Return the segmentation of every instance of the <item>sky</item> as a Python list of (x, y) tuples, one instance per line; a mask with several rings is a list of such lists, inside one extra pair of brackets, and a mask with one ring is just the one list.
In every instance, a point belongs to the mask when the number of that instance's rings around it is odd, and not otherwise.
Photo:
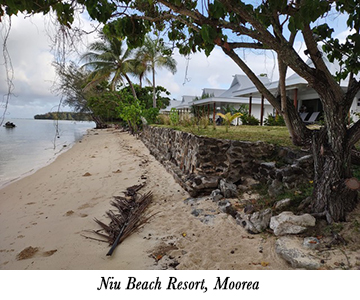
[[(35, 115), (57, 110), (60, 102), (60, 97), (53, 92), (56, 79), (56, 74), (52, 63), (55, 57), (51, 49), (51, 34), (53, 27), (48, 17), (40, 14), (25, 18), (22, 14), (12, 18), (12, 23), (7, 45), (14, 71), (14, 77), (13, 81), (14, 87), (13, 94), (9, 100), (4, 119), (23, 118), (31, 118)], [(166, 70), (158, 70), (156, 76), (156, 84), (164, 87), (171, 93), (170, 98), (180, 101), (183, 95), (200, 96), (203, 88), (216, 88), (225, 89), (229, 88), (234, 74), (244, 74), (234, 62), (224, 54), (220, 48), (215, 48), (209, 57), (202, 53), (192, 54), (188, 60), (175, 51), (174, 56), (177, 62), (177, 71), (174, 75)], [(276, 58), (271, 52), (267, 51), (259, 55), (249, 50), (241, 54), (256, 74), (266, 73), (271, 81), (276, 81), (278, 77)], [(0, 55), (0, 95), (5, 95), (7, 92), (6, 75), (3, 56)], [(81, 26), (87, 30), (91, 29), (92, 22), (81, 15)], [(5, 24), (0, 23), (1, 54), (3, 50), (3, 42), (5, 34)], [(295, 48), (301, 55), (306, 48), (301, 41), (296, 41)], [(83, 38), (84, 45), (93, 41), (97, 36), (93, 34)], [(0, 98), (0, 116), (4, 113), (4, 99)], [(70, 108), (61, 106), (61, 110), (66, 111), (72, 110)], [(80, 47), (79, 52), (85, 51), (85, 47)], [(78, 55), (71, 58), (76, 61)]]

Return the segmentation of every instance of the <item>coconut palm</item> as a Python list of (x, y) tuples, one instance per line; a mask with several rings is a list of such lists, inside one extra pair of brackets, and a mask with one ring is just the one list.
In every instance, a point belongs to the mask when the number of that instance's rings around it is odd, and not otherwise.
[(88, 52), (81, 56), (81, 60), (87, 61), (82, 67), (89, 67), (93, 69), (91, 84), (96, 84), (102, 81), (110, 79), (110, 88), (114, 91), (118, 83), (126, 81), (131, 88), (134, 98), (137, 99), (136, 92), (128, 74), (133, 73), (134, 71), (134, 60), (132, 57), (132, 50), (128, 48), (126, 49), (123, 48), (123, 41), (115, 37), (109, 38), (105, 34), (101, 34), (101, 41), (96, 41), (90, 44)]
[(226, 130), (227, 133), (228, 131), (228, 129), (232, 122), (234, 120), (242, 115), (240, 112), (239, 114), (239, 112), (232, 115), (229, 111), (228, 113), (224, 114), (220, 113), (217, 113), (217, 115), (224, 119)]
[(169, 49), (165, 47), (163, 40), (159, 38), (152, 39), (148, 36), (146, 36), (143, 47), (142, 47), (137, 51), (136, 58), (139, 68), (138, 75), (141, 76), (140, 79), (148, 72), (152, 73), (153, 100), (153, 107), (156, 107), (156, 92), (155, 88), (156, 86), (155, 79), (156, 69), (165, 68), (169, 70), (174, 74), (176, 71), (176, 63), (175, 59), (171, 57), (171, 53)]

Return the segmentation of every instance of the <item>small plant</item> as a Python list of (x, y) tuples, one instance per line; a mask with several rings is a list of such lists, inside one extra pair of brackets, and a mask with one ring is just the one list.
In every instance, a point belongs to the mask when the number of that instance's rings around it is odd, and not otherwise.
[(259, 125), (260, 121), (255, 117), (246, 113), (247, 114), (243, 114), (240, 116), (241, 122), (242, 120), (242, 125), (255, 125), (253, 126)]
[(232, 115), (229, 111), (228, 113), (224, 114), (220, 113), (216, 114), (219, 116), (224, 120), (226, 128), (226, 132), (228, 132), (228, 130), (232, 122), (237, 118), (242, 116), (242, 114), (240, 113), (236, 113)]
[(284, 116), (278, 115), (274, 116), (272, 115), (268, 115), (268, 116), (264, 121), (264, 125), (267, 126), (285, 126), (285, 121), (283, 117)]
[(138, 125), (141, 121), (140, 117), (142, 114), (142, 109), (139, 102), (138, 101), (134, 101), (131, 105), (122, 105), (120, 111), (120, 116), (123, 120), (127, 122), (131, 131), (132, 132), (136, 134), (138, 131)]
[(170, 119), (169, 115), (161, 114), (159, 115), (158, 115), (157, 119), (157, 123), (161, 125), (170, 125)]
[(157, 118), (159, 114), (159, 108), (155, 108), (151, 107), (152, 108), (145, 109), (143, 110), (142, 115), (146, 120), (149, 123), (147, 124), (152, 124), (156, 123)]
[(179, 114), (176, 108), (172, 108), (170, 112), (170, 122), (172, 126), (177, 126), (179, 125), (179, 121), (180, 119)]
[(185, 127), (194, 126), (195, 121), (193, 117), (188, 113), (183, 113), (185, 114), (181, 114), (180, 119), (180, 125)]
[(207, 129), (207, 128), (209, 124), (209, 118), (206, 116), (202, 116), (199, 120), (199, 125), (205, 129)]

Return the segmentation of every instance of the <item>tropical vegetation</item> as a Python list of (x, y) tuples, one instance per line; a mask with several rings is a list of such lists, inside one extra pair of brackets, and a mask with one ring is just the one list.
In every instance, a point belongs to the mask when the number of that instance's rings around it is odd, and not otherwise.
[[(360, 120), (350, 127), (347, 121), (349, 111), (355, 96), (360, 90), (360, 80), (358, 76), (360, 69), (360, 8), (358, 0), (266, 0), (260, 1), (222, 0), (206, 1), (184, 0), (121, 1), (99, 0), (79, 0), (75, 1), (43, 1), (40, 7), (37, 1), (7, 1), (0, 8), (0, 15), (15, 15), (19, 12), (33, 13), (55, 11), (60, 25), (71, 27), (74, 20), (74, 12), (79, 6), (86, 9), (91, 18), (105, 24), (105, 29), (108, 36), (127, 38), (127, 45), (131, 47), (143, 46), (146, 34), (152, 31), (164, 31), (181, 53), (185, 55), (203, 50), (207, 56), (217, 47), (236, 63), (277, 111), (283, 116), (292, 141), (296, 145), (310, 147), (315, 160), (314, 169), (314, 191), (312, 196), (311, 211), (319, 217), (324, 217), (329, 223), (345, 220), (348, 213), (354, 209), (358, 202), (358, 192), (347, 185), (348, 179), (352, 177), (352, 160), (359, 155), (354, 146), (360, 139)], [(286, 91), (285, 79), (289, 67), (307, 82), (308, 86), (316, 90), (324, 109), (324, 126), (315, 130), (310, 130), (302, 121)], [(276, 54), (279, 73), (279, 85), (276, 92), (272, 92), (261, 82), (242, 55), (245, 49), (271, 51)], [(338, 16), (337, 23), (347, 30), (341, 41), (327, 19), (329, 15)], [(332, 74), (325, 63), (324, 57), (331, 62), (338, 61), (341, 67), (337, 74)], [(299, 37), (306, 47), (306, 59), (301, 58), (295, 42)], [(345, 90), (339, 85), (346, 77), (348, 84)], [(308, 58), (312, 64), (307, 63)]]

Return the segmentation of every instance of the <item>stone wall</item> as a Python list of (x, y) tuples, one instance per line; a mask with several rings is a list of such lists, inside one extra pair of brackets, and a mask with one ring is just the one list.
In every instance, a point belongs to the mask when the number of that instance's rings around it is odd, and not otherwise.
[[(250, 176), (269, 184), (274, 180), (291, 183), (291, 188), (298, 183), (296, 179), (305, 180), (311, 179), (311, 157), (304, 159), (305, 154), (285, 148), (279, 148), (265, 142), (250, 142), (216, 139), (204, 137), (167, 128), (147, 126), (142, 132), (141, 139), (156, 159), (164, 165), (168, 172), (172, 173), (177, 182), (194, 197), (199, 195), (210, 194), (213, 190), (218, 188), (220, 180), (224, 179), (230, 183), (241, 184), (242, 176)], [(278, 167), (275, 161), (282, 160), (282, 167)], [(310, 171), (301, 168), (310, 166)], [(298, 161), (302, 162), (301, 166)]]

